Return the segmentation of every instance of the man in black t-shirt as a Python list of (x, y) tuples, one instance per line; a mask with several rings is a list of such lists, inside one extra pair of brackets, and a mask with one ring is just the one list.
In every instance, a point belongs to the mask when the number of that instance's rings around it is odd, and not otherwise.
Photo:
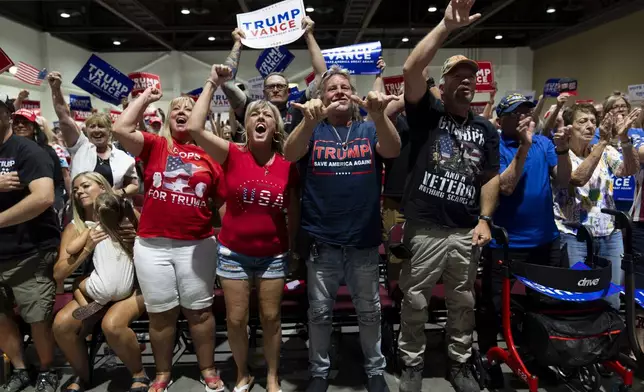
[(472, 336), (475, 325), (473, 288), (481, 249), (491, 239), (489, 223), (498, 199), (499, 187), (499, 135), (489, 121), (472, 113), (470, 107), (475, 90), (477, 63), (462, 56), (453, 56), (443, 64), (440, 84), (442, 101), (438, 100), (427, 90), (423, 71), (452, 31), (469, 24), (479, 18), (480, 14), (470, 16), (472, 1), (451, 1), (446, 10), (443, 20), (418, 44), (404, 64), (405, 108), (410, 129), (410, 160), (413, 164), (408, 177), (403, 198), (402, 209), (407, 220), (405, 228), (405, 244), (414, 256), (402, 263), (400, 286), (404, 294), (401, 312), (401, 335), (399, 343), (404, 367), (400, 385), (400, 392), (418, 392), (421, 388), (425, 343), (424, 326), (428, 316), (428, 304), (433, 287), (442, 276), (444, 285), (448, 315), (446, 329), (449, 335), (448, 348), (449, 363), (448, 378), (456, 392), (471, 392), (481, 390), (467, 363), (471, 355)]
[(15, 302), (23, 320), (31, 325), (31, 333), (39, 357), (40, 367), (36, 388), (37, 392), (54, 392), (58, 385), (58, 375), (50, 370), (53, 361), (54, 343), (51, 327), (52, 312), (55, 299), (55, 284), (53, 278), (53, 266), (60, 240), (60, 234), (55, 213), (52, 207), (54, 200), (53, 163), (45, 151), (31, 140), (12, 134), (11, 123), (12, 105), (0, 93), (0, 337), (0, 350), (10, 358), (15, 370), (4, 387), (6, 391), (18, 392), (30, 385), (30, 378), (24, 361), (22, 337), (13, 319)]

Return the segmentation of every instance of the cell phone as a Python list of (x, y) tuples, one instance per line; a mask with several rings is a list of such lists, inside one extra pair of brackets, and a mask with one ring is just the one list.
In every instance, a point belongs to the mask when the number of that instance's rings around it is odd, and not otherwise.
[(390, 251), (396, 258), (401, 259), (411, 259), (413, 256), (413, 252), (403, 243), (399, 243), (397, 244), (393, 244), (388, 247)]

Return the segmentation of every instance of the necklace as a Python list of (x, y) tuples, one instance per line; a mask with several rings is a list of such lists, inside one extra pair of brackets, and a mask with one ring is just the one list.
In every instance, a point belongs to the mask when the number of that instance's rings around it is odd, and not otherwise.
[(446, 112), (446, 113), (452, 121), (453, 122), (460, 128), (458, 129), (463, 129), (468, 119), (467, 117), (461, 122), (460, 123), (454, 119), (454, 117), (448, 112)]
[(264, 174), (266, 177), (269, 173), (269, 171), (268, 167), (273, 163), (275, 156), (275, 154), (272, 155), (272, 156), (266, 164), (261, 167), (264, 169)]
[(351, 124), (347, 133), (347, 135), (344, 142), (342, 142), (342, 140), (339, 134), (336, 129), (333, 125), (330, 124), (335, 134), (342, 146), (342, 150), (345, 151), (349, 150), (348, 149), (348, 141), (352, 130), (353, 124)]

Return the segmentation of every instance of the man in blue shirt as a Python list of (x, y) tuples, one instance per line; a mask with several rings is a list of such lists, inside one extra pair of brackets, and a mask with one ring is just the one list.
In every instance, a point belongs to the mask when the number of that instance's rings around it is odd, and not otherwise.
[[(330, 368), (329, 351), (333, 309), (337, 291), (342, 280), (346, 280), (358, 317), (360, 337), (368, 380), (367, 391), (372, 392), (389, 392), (383, 376), (386, 362), (381, 350), (379, 279), (379, 246), (381, 242), (380, 192), (382, 183), (382, 158), (394, 158), (399, 155), (401, 142), (394, 126), (384, 112), (387, 103), (397, 98), (370, 91), (365, 102), (356, 96), (348, 72), (335, 65), (322, 76), (320, 84), (320, 99), (312, 99), (305, 104), (293, 103), (293, 107), (302, 111), (303, 119), (290, 135), (284, 146), (284, 156), (290, 161), (299, 163), (302, 186), (302, 201), (299, 246), (303, 246), (308, 255), (300, 254), (307, 260), (309, 311), (309, 360), (312, 379), (306, 392), (326, 392), (328, 385), (327, 379)], [(355, 102), (366, 108), (371, 121), (362, 122)]]
[[(569, 129), (561, 128), (554, 136), (554, 143), (549, 139), (535, 133), (535, 123), (530, 115), (535, 105), (521, 94), (511, 94), (501, 100), (497, 108), (498, 121), (501, 128), (501, 136), (499, 148), (500, 160), (500, 203), (494, 215), (494, 222), (507, 230), (509, 237), (509, 256), (511, 260), (554, 266), (560, 266), (560, 247), (559, 232), (555, 224), (550, 179), (563, 186), (569, 182), (571, 174), (571, 161), (568, 153)], [(483, 303), (479, 310), (479, 346), (483, 354), (496, 344), (496, 338), (500, 324), (501, 296), (503, 275), (497, 261), (503, 259), (503, 251), (496, 242), (491, 242), (488, 249), (483, 277)], [(504, 380), (499, 366), (494, 366), (491, 372), (491, 387), (497, 389), (503, 388)]]

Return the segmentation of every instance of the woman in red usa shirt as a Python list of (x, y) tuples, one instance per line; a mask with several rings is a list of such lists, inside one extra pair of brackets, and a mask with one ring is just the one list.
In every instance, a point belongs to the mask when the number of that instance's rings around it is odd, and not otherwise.
[[(297, 171), (295, 166), (286, 161), (282, 154), (282, 145), (285, 138), (283, 122), (278, 109), (268, 101), (255, 101), (249, 104), (245, 114), (246, 145), (237, 145), (204, 130), (205, 122), (211, 100), (217, 87), (231, 77), (231, 69), (222, 65), (214, 65), (187, 125), (188, 130), (196, 142), (221, 165), (225, 174), (226, 208), (219, 239), (217, 274), (223, 287), (226, 304), (228, 338), (238, 370), (235, 392), (247, 391), (252, 388), (253, 378), (247, 371), (248, 340), (247, 335), (248, 306), (251, 284), (255, 285), (258, 293), (268, 373), (267, 392), (280, 392), (278, 371), (281, 336), (280, 309), (285, 276), (287, 272), (289, 243), (294, 237), (299, 221), (299, 193), (297, 189)], [(288, 209), (288, 227), (284, 209)]]
[(224, 385), (214, 367), (214, 318), (211, 311), (214, 290), (216, 241), (211, 223), (212, 213), (208, 200), (216, 198), (216, 190), (222, 174), (221, 166), (195, 144), (187, 130), (186, 124), (191, 115), (194, 103), (189, 97), (178, 97), (171, 101), (165, 123), (158, 135), (137, 131), (135, 126), (148, 105), (161, 99), (161, 91), (149, 87), (127, 107), (114, 125), (114, 136), (129, 153), (140, 158), (144, 165), (144, 181), (145, 197), (134, 249), (134, 261), (137, 275), (150, 321), (150, 334), (156, 366), (156, 377), (149, 391), (165, 391), (171, 382), (171, 368), (176, 322), (180, 309), (187, 319), (207, 392), (224, 392)]

